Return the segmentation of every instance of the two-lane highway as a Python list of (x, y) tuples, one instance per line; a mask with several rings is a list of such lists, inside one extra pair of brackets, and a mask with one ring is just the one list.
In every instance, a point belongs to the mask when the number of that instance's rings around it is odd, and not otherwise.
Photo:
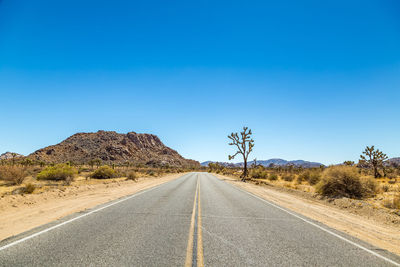
[(48, 226), (0, 243), (0, 266), (204, 266), (397, 266), (400, 261), (399, 257), (338, 232), (256, 197), (206, 173), (192, 173), (156, 187), (93, 209)]

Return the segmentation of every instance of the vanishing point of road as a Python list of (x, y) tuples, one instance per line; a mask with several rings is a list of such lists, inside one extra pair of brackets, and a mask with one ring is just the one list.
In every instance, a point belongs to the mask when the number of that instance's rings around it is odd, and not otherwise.
[(400, 266), (400, 257), (375, 247), (257, 197), (207, 173), (188, 173), (177, 179), (135, 194), (68, 217), (17, 236), (0, 242), (0, 266), (396, 266)]

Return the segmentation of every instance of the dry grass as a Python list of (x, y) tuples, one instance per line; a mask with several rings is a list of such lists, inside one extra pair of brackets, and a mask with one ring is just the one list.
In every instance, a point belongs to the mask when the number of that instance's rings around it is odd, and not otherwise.
[(137, 181), (138, 177), (138, 174), (136, 172), (132, 172), (132, 171), (128, 173), (127, 176), (127, 180), (130, 180)]
[[(45, 192), (49, 190), (58, 189), (62, 189), (68, 187), (77, 187), (85, 185), (92, 185), (114, 183), (121, 183), (126, 180), (132, 180), (137, 181), (140, 179), (145, 179), (148, 177), (160, 177), (169, 174), (187, 172), (186, 169), (172, 168), (134, 167), (116, 166), (114, 171), (116, 175), (108, 179), (89, 179), (93, 173), (92, 168), (88, 166), (72, 167), (74, 171), (73, 179), (64, 179), (64, 176), (54, 174), (59, 172), (54, 171), (55, 166), (40, 167), (36, 166), (25, 167), (20, 165), (15, 165), (15, 168), (9, 165), (1, 166), (0, 164), (0, 171), (3, 170), (15, 169), (19, 171), (23, 170), (25, 174), (23, 181), (19, 184), (12, 181), (15, 179), (0, 179), (0, 196), (10, 194), (37, 194)], [(20, 177), (14, 175), (10, 177)]]
[(6, 181), (8, 183), (12, 185), (18, 185), (22, 184), (25, 179), (27, 175), (26, 168), (24, 167), (19, 166), (15, 165), (3, 165), (5, 166), (0, 166), (0, 180)]
[(400, 211), (400, 194), (398, 194), (389, 199), (385, 199), (383, 203), (383, 206), (390, 209), (399, 209)]

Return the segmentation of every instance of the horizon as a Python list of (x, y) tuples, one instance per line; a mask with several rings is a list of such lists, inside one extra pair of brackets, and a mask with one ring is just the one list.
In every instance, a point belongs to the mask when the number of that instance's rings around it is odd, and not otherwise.
[(2, 0), (0, 6), (0, 96), (4, 114), (0, 128), (0, 154), (9, 151), (27, 155), (38, 149), (55, 144), (78, 132), (95, 132), (99, 129), (126, 133), (132, 131), (157, 135), (163, 143), (185, 157), (202, 162), (210, 160), (228, 162), (228, 156), (234, 149), (228, 145), (227, 135), (247, 126), (254, 131), (255, 147), (248, 160), (277, 158), (318, 162), (328, 165), (341, 163), (346, 160), (358, 161), (359, 156), (366, 146), (374, 145), (391, 158), (399, 157), (400, 145), (397, 134), (400, 130), (398, 101), (400, 97), (400, 3), (392, 0), (323, 3), (316, 1), (255, 2), (251, 5), (233, 1), (190, 3), (179, 1), (168, 3), (157, 1), (143, 3), (115, 1), (111, 4), (105, 1), (52, 1)]
[[(301, 159), (300, 158), (296, 159), (291, 159), (276, 157), (271, 157), (269, 158), (261, 158), (256, 160), (258, 161), (279, 160), (284, 160), (289, 162), (294, 161), (303, 161), (313, 163), (321, 163), (326, 166), (335, 165), (340, 164), (344, 162), (344, 160), (340, 162), (326, 164), (322, 162), (317, 160)], [(239, 158), (235, 160), (228, 160), (230, 159), (220, 161), (218, 160), (214, 160), (210, 159), (201, 161), (197, 160), (200, 164), (207, 162), (228, 163), (235, 164), (239, 163), (243, 163), (242, 159)], [(17, 153), (23, 156), (27, 156), (35, 152), (36, 150), (33, 151), (26, 154), (20, 153), (16, 151), (0, 151), (0, 155), (3, 154), (10, 152), (11, 153)], [(109, 130), (109, 132), (115, 132), (119, 134), (126, 134), (130, 132), (134, 132), (138, 134), (152, 134), (150, 133), (146, 133), (131, 131), (124, 132), (120, 132)], [(38, 148), (37, 150), (53, 145), (59, 144), (61, 142), (70, 137), (70, 136), (66, 137), (66, 138), (55, 144), (50, 144), (44, 147)], [(106, 131), (104, 130), (96, 130), (98, 131), (88, 132), (78, 132), (74, 134), (87, 133), (95, 133), (101, 131)], [(156, 136), (160, 138), (161, 142), (165, 144), (160, 136)], [(248, 160), (248, 162), (253, 162), (254, 158)], [(396, 158), (400, 158), (395, 156), (393, 157), (389, 157), (389, 159)], [(359, 159), (357, 159), (353, 161), (357, 164), (358, 160)], [(191, 159), (193, 158), (184, 157), (187, 159)], [(178, 150), (177, 153), (181, 154)], [(171, 147), (169, 147), (173, 149), (175, 148)]]

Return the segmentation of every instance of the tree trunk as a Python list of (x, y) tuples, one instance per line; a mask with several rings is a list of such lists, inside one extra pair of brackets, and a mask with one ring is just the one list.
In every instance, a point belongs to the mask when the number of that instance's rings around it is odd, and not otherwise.
[(374, 170), (374, 176), (375, 178), (379, 178), (380, 176), (380, 174), (379, 174), (377, 166), (373, 166)]
[(245, 158), (244, 163), (244, 168), (242, 176), (242, 181), (245, 181), (247, 176), (247, 161)]

